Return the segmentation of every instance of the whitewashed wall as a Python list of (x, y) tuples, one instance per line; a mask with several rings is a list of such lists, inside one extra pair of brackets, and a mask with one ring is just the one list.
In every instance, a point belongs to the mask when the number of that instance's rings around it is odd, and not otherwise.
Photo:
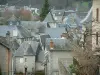
[[(35, 56), (25, 56), (22, 63), (21, 61), (20, 63), (20, 58), (23, 58), (21, 57), (16, 57), (16, 71), (19, 72), (25, 72), (25, 65), (26, 63), (27, 71), (28, 72), (32, 72), (32, 68), (35, 72)], [(25, 63), (25, 58), (27, 58), (27, 59)]]
[(23, 58), (27, 58), (26, 65), (28, 66), (27, 69), (28, 72), (32, 72), (32, 67), (35, 72), (35, 56), (26, 56)]
[(16, 57), (16, 62), (15, 60), (16, 64), (16, 72), (24, 72), (24, 64), (22, 63), (20, 63), (20, 58), (24, 58), (22, 57)]
[(40, 62), (36, 62), (36, 71), (39, 71), (44, 70), (44, 65)]
[[(52, 74), (53, 75), (58, 74), (53, 71), (57, 71), (55, 72), (59, 71), (58, 59), (63, 58), (67, 58), (65, 59), (69, 58), (68, 59), (70, 58), (72, 60), (73, 58), (71, 54), (71, 52), (63, 51), (54, 51), (56, 52), (52, 51), (54, 52), (50, 52), (50, 56), (48, 66), (47, 65), (48, 69), (48, 73), (47, 71), (48, 75)], [(70, 62), (67, 63), (69, 67), (70, 64), (72, 64), (72, 61), (71, 61), (67, 60)]]

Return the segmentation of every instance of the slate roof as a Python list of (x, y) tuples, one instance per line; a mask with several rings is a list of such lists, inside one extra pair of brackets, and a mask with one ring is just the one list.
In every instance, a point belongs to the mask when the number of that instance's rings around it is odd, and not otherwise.
[(55, 23), (55, 21), (51, 11), (47, 14), (47, 15), (43, 22), (48, 22)]
[(45, 46), (46, 38), (50, 38), (50, 35), (40, 35), (40, 41), (43, 47), (45, 48)]
[(0, 36), (6, 37), (7, 30), (8, 32), (9, 30), (12, 38), (13, 35), (13, 30), (17, 30), (17, 28), (18, 27), (14, 26), (2, 25), (4, 26), (0, 26)]
[(14, 39), (12, 43), (13, 47), (13, 49), (17, 50), (19, 47), (20, 46), (16, 39)]
[[(67, 39), (57, 39), (51, 38), (47, 38), (46, 41), (46, 48), (49, 50), (53, 50), (57, 51), (64, 50), (71, 51), (72, 49), (70, 41)], [(50, 45), (49, 47), (51, 39), (53, 41), (54, 45), (54, 49), (50, 49)]]
[(4, 37), (0, 37), (0, 44), (4, 45), (5, 47), (10, 48), (10, 46), (7, 42), (6, 38)]
[(65, 29), (66, 28), (46, 28), (45, 34), (51, 35), (49, 36), (52, 38), (61, 38), (62, 33), (66, 32)]
[(30, 55), (28, 56), (32, 55), (35, 56), (36, 54), (36, 53), (38, 46), (39, 43), (35, 41), (24, 41), (20, 46), (15, 53), (16, 58), (18, 56)]
[(13, 50), (17, 50), (19, 47), (19, 45), (16, 39), (13, 39), (10, 43), (9, 45), (7, 42), (7, 41), (6, 37), (0, 37), (0, 43), (4, 45), (9, 48), (13, 47), (12, 48)]
[(64, 9), (62, 10), (52, 10), (52, 14), (55, 14), (55, 16), (63, 16), (65, 10)]
[(80, 19), (77, 15), (76, 13), (73, 13), (69, 14), (66, 18), (66, 24), (70, 26), (71, 27), (75, 27), (80, 26)]
[(29, 31), (24, 28), (25, 27), (19, 26), (17, 26), (18, 32), (19, 33), (18, 38), (25, 38), (32, 37), (30, 33), (28, 32)]
[(46, 23), (40, 22), (28, 21), (21, 21), (21, 25), (27, 29), (27, 30), (31, 30), (31, 32), (38, 33), (44, 33), (46, 27)]

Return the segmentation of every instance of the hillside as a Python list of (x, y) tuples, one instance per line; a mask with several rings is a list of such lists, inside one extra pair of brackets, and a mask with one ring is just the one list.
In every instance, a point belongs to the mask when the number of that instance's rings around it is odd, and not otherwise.
[[(11, 5), (24, 6), (31, 5), (32, 7), (41, 8), (44, 2), (44, 0), (8, 0), (8, 4)], [(65, 7), (72, 6), (76, 1), (79, 2), (81, 1), (73, 0), (49, 0), (50, 6), (52, 7), (59, 8), (63, 9), (61, 8), (67, 8)]]

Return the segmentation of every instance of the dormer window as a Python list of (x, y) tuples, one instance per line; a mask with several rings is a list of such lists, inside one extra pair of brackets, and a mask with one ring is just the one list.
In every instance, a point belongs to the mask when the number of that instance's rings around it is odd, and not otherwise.
[(12, 21), (11, 23), (10, 21), (10, 25), (13, 25)]
[(96, 11), (96, 21), (99, 21), (99, 8), (97, 8)]

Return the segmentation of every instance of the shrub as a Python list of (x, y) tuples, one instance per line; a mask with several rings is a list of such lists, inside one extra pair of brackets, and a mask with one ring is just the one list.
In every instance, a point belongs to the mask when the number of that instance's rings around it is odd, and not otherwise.
[(37, 71), (36, 70), (35, 75), (45, 75), (44, 71)]

